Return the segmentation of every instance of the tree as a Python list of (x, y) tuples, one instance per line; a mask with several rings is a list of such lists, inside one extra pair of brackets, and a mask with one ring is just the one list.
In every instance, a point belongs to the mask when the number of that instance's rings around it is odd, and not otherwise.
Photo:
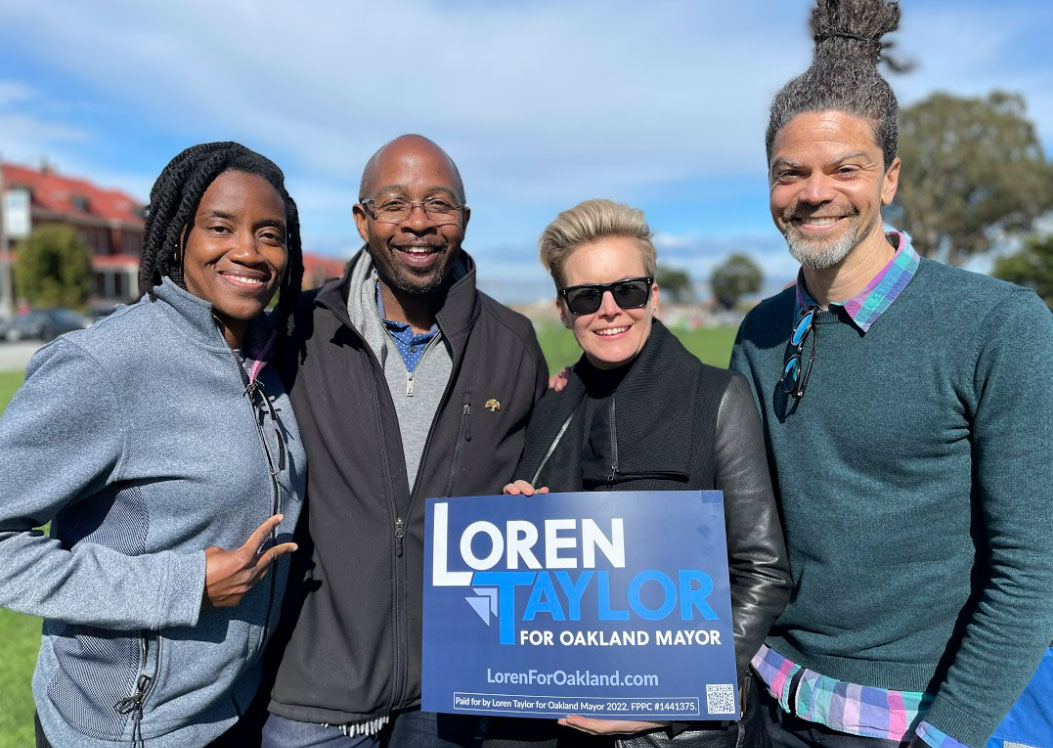
[(678, 268), (661, 265), (657, 267), (655, 279), (663, 294), (667, 294), (674, 303), (683, 303), (689, 301), (693, 298), (693, 285), (688, 273)]
[(1053, 234), (1041, 239), (1033, 239), (1027, 242), (1021, 250), (1012, 255), (1000, 258), (996, 261), (992, 274), (999, 278), (1033, 289), (1052, 310), (1053, 308)]
[(746, 254), (737, 253), (731, 255), (722, 263), (716, 266), (711, 273), (710, 282), (713, 293), (720, 305), (727, 309), (732, 309), (742, 297), (759, 291), (763, 281), (763, 275), (759, 266)]
[(956, 265), (989, 250), (993, 231), (1008, 233), (1029, 229), (1033, 220), (1047, 208), (1053, 192), (1053, 165), (1047, 162), (1033, 125), (1026, 117), (1026, 102), (1020, 95), (996, 91), (983, 98), (965, 98), (938, 93), (901, 111), (899, 151), (902, 162), (896, 205), (903, 211), (905, 229), (911, 234), (914, 248), (922, 255), (938, 257)]
[(34, 230), (28, 239), (19, 246), (15, 268), (15, 277), (19, 295), (27, 299), (31, 306), (42, 308), (67, 307), (82, 307), (92, 289), (92, 273), (89, 249), (81, 242), (73, 228), (61, 225), (44, 225)]

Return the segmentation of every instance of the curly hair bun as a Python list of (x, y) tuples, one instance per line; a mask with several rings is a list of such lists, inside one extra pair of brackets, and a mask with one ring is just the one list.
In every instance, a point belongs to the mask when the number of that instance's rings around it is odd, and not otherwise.
[(804, 112), (841, 111), (867, 119), (872, 125), (877, 143), (881, 148), (886, 169), (893, 163), (898, 146), (897, 101), (890, 85), (877, 71), (877, 65), (882, 62), (895, 71), (907, 70), (909, 66), (890, 58), (886, 52), (893, 44), (884, 40), (885, 35), (897, 29), (900, 21), (899, 3), (889, 0), (818, 0), (811, 16), (811, 30), (815, 44), (813, 62), (806, 72), (786, 83), (772, 101), (766, 144), (769, 161), (776, 134), (797, 115)]

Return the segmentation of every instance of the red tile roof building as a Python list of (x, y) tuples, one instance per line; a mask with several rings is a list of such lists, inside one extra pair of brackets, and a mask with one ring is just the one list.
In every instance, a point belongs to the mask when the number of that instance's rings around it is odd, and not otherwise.
[[(137, 297), (137, 277), (144, 232), (143, 203), (119, 190), (103, 188), (85, 179), (58, 174), (48, 166), (35, 169), (9, 163), (1, 163), (3, 191), (9, 193), (21, 191), (28, 194), (29, 220), (30, 229), (47, 224), (64, 224), (74, 228), (85, 245), (91, 250), (94, 275), (94, 295), (101, 301), (112, 302), (125, 301)], [(7, 237), (12, 253), (17, 253), (17, 238)]]
[[(102, 305), (138, 299), (137, 279), (144, 233), (143, 204), (120, 190), (102, 188), (85, 179), (60, 175), (50, 168), (34, 169), (2, 162), (0, 183), (6, 193), (22, 190), (29, 194), (29, 228), (51, 223), (73, 226), (82, 240), (91, 250), (96, 302)], [(342, 275), (346, 262), (307, 253), (303, 253), (304, 268), (303, 289), (319, 287), (325, 280)], [(17, 253), (18, 238), (7, 237), (12, 253)]]
[(302, 288), (309, 289), (320, 287), (325, 281), (334, 278), (342, 277), (347, 261), (324, 257), (304, 252), (303, 257), (304, 270)]

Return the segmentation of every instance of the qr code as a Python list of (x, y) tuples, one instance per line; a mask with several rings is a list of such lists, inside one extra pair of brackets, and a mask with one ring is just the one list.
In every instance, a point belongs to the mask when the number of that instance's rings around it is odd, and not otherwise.
[(733, 684), (706, 684), (707, 711), (711, 715), (733, 715), (735, 712), (734, 689)]

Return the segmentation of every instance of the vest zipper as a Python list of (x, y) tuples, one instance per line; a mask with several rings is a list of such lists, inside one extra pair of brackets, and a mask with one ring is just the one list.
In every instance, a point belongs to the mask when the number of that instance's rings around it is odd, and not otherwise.
[[(393, 582), (394, 618), (392, 629), (393, 661), (393, 679), (389, 707), (392, 711), (402, 702), (406, 678), (403, 673), (403, 646), (402, 641), (405, 636), (405, 605), (402, 599), (404, 584), (401, 580), (403, 547), (405, 534), (405, 520), (399, 514), (399, 508), (393, 494), (389, 490), (388, 497), (395, 519), (395, 565)], [(453, 368), (431, 423), (419, 464), (415, 484), (410, 487), (409, 502), (404, 515), (410, 518), (415, 501), (415, 494), (420, 484), (437, 421), (449, 399), (457, 373), (457, 362), (453, 360)], [(365, 350), (379, 375), (378, 382), (386, 382), (382, 365), (370, 346), (366, 343)], [(445, 336), (441, 328), (429, 343), (415, 368), (419, 368), (430, 351)], [(399, 358), (407, 372), (406, 395), (412, 397), (414, 393), (414, 372), (410, 372), (400, 354)], [(364, 338), (348, 319), (337, 317), (364, 342)], [(386, 385), (379, 389), (386, 393), (394, 408), (393, 397)], [(389, 467), (387, 486), (391, 486)]]
[(465, 391), (462, 409), (462, 415), (447, 484), (444, 495), (448, 497), (452, 495), (455, 480), (460, 464), (465, 443), (471, 441), (470, 418), (470, 404), (471, 392)]
[(618, 470), (618, 448), (616, 432), (616, 418), (615, 397), (612, 393), (609, 403), (610, 432), (611, 436), (611, 464), (607, 482), (611, 487)]
[[(410, 488), (409, 503), (406, 509), (406, 517), (411, 517), (416, 501), (417, 494), (422, 482), (433, 439), (436, 426), (450, 399), (459, 371), (458, 363), (453, 354), (452, 343), (449, 348), (451, 356), (452, 368), (441, 398), (433, 415), (422, 453), (419, 461), (416, 479)], [(401, 653), (404, 648), (400, 646), (405, 634), (405, 606), (400, 594), (402, 586), (396, 578), (395, 600), (396, 614), (396, 630), (392, 633), (395, 644), (394, 669), (394, 681), (392, 692), (391, 709), (397, 707), (404, 698), (405, 679), (403, 671)], [(439, 333), (430, 341), (425, 354), (446, 335), (440, 326)], [(418, 362), (417, 369), (421, 366), (425, 356), (424, 353)], [(377, 366), (383, 379), (383, 372), (377, 361)]]
[[(392, 648), (392, 669), (393, 675), (389, 706), (391, 711), (399, 704), (403, 678), (400, 671), (402, 666), (402, 648), (399, 643), (404, 634), (404, 605), (400, 597), (404, 586), (400, 579), (402, 564), (403, 543), (405, 534), (405, 521), (400, 514), (395, 496), (392, 492), (391, 470), (384, 456), (384, 461), (386, 494), (394, 520), (395, 527), (393, 535), (395, 558), (392, 580), (393, 611), (391, 636)], [(365, 353), (373, 364), (376, 375), (375, 384), (384, 383), (376, 388), (378, 401), (386, 395), (394, 410), (393, 396), (387, 384), (383, 369), (379, 359), (367, 342), (364, 346)], [(341, 319), (342, 323), (365, 343), (365, 339), (349, 321)], [(412, 376), (407, 367), (407, 396), (413, 396)], [(405, 509), (408, 517), (413, 503), (411, 487), (409, 506)], [(383, 429), (383, 420), (378, 411), (378, 425)], [(443, 398), (448, 396), (449, 384)]]
[(394, 618), (392, 634), (392, 670), (393, 676), (392, 681), (391, 708), (397, 704), (399, 697), (399, 692), (403, 685), (402, 669), (404, 656), (402, 642), (406, 626), (404, 605), (400, 596), (404, 587), (402, 577), (404, 566), (403, 556), (404, 550), (405, 520), (399, 515), (395, 521), (394, 539), (395, 543), (395, 554), (393, 576), (393, 586)]

